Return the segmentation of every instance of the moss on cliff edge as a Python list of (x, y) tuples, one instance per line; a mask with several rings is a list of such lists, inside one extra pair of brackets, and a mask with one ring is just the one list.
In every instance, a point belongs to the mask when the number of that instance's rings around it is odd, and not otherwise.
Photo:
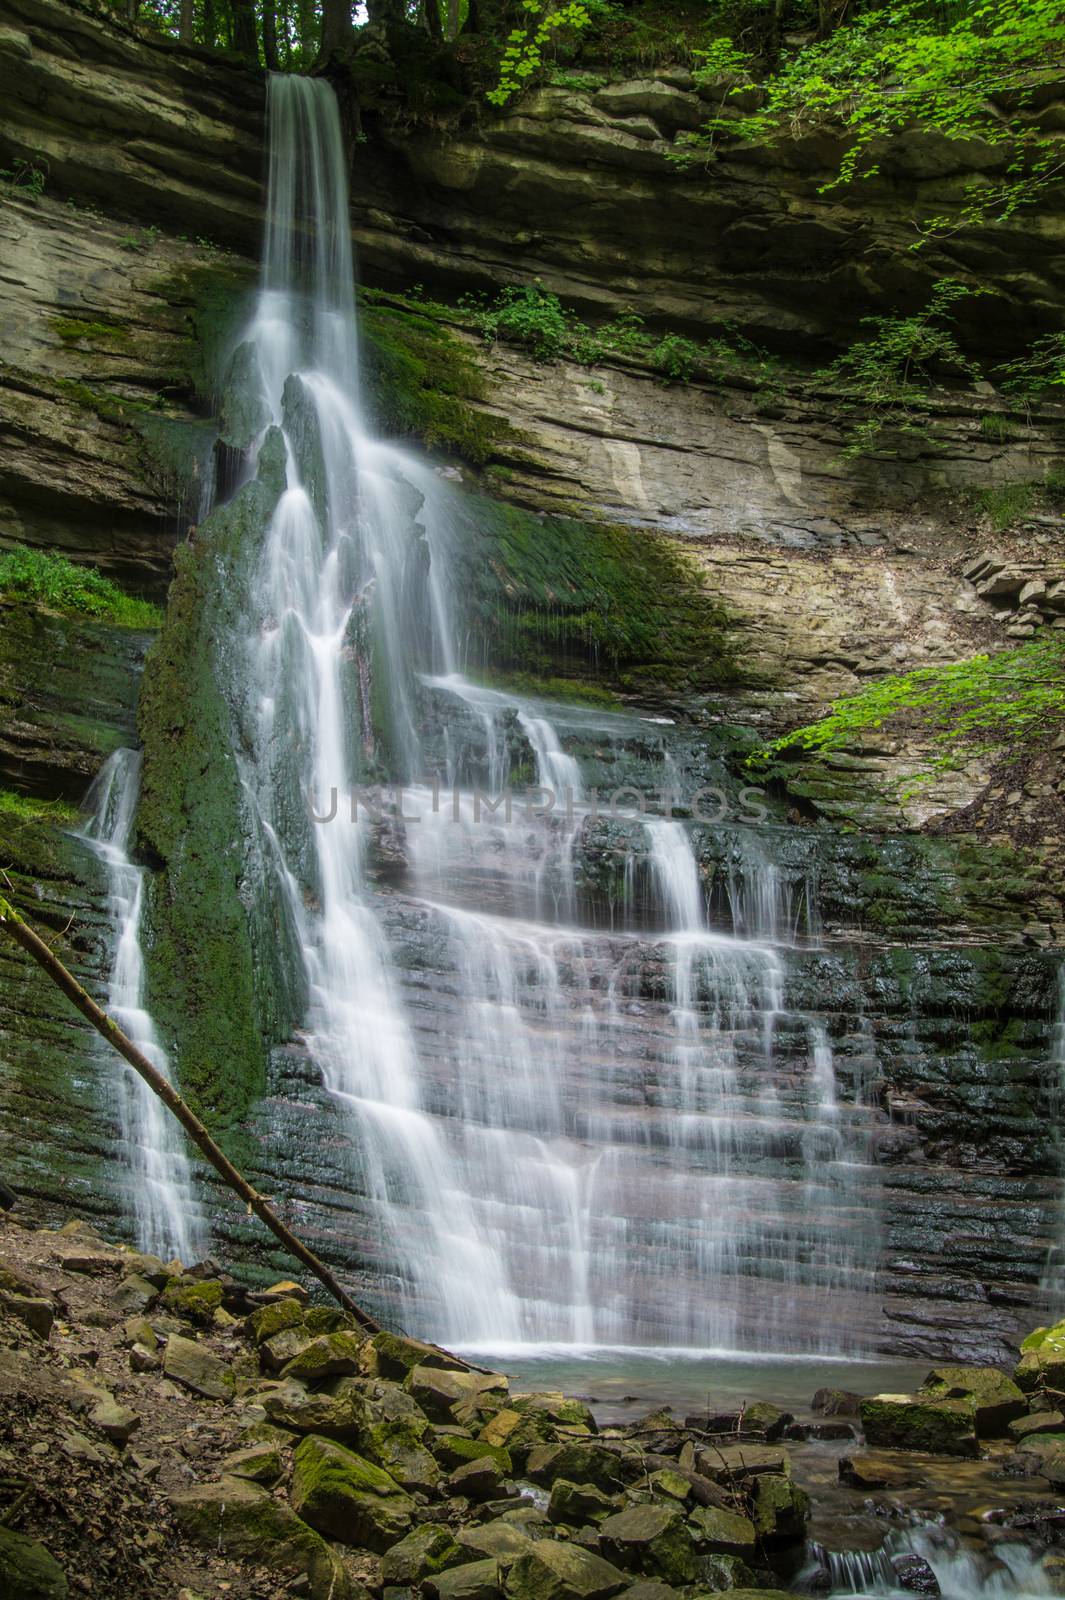
[(538, 516), (498, 502), (470, 498), (466, 504), (460, 558), (474, 658), (504, 670), (568, 678), (596, 678), (638, 697), (659, 690), (696, 692), (734, 682), (739, 674), (726, 610), (707, 587), (705, 576), (686, 550), (670, 539), (623, 526), (586, 523), (569, 518)]
[(282, 481), (276, 462), (203, 524), (196, 543), (178, 548), (165, 627), (146, 664), (139, 709), (139, 729), (145, 749), (141, 799), (137, 821), (139, 842), (161, 866), (150, 881), (146, 918), (149, 946), (146, 1001), (163, 1031), (184, 1092), (215, 1126), (237, 1120), (264, 1087), (267, 1050), (302, 1007), (288, 988), (275, 905), (254, 844), (258, 833), (237, 766), (235, 728), (240, 706), (240, 644), (248, 615), (247, 586)]

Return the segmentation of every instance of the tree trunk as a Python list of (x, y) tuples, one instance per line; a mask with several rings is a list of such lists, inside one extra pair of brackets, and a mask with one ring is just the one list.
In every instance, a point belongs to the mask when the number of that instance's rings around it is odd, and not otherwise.
[(268, 71), (275, 72), (280, 71), (280, 63), (278, 54), (276, 18), (273, 0), (262, 0), (261, 18), (262, 22), (262, 39), (264, 63)]
[(252, 59), (258, 59), (258, 36), (254, 0), (231, 0), (233, 23), (233, 49), (239, 54)]
[(425, 19), (429, 35), (436, 42), (441, 42), (443, 34), (439, 4), (439, 0), (424, 0)]
[(179, 38), (181, 43), (190, 44), (194, 42), (194, 0), (181, 0), (179, 18)]
[(319, 65), (326, 63), (334, 57), (350, 50), (354, 42), (352, 22), (352, 0), (322, 0), (321, 17), (321, 38), (318, 60)]
[(9, 934), (41, 967), (62, 992), (142, 1078), (179, 1121), (194, 1144), (228, 1184), (269, 1229), (288, 1252), (305, 1265), (341, 1305), (368, 1332), (378, 1331), (378, 1324), (351, 1299), (325, 1264), (287, 1228), (271, 1207), (232, 1164), (176, 1090), (93, 1000), (29, 924), (0, 896), (0, 929)]

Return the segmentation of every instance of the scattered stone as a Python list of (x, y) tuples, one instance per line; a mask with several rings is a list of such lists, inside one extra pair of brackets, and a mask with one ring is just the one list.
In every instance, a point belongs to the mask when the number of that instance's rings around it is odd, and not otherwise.
[(464, 1560), (477, 1559), (492, 1552), (478, 1550), (470, 1554), (467, 1546), (459, 1547), (449, 1528), (442, 1524), (426, 1524), (415, 1529), (390, 1547), (383, 1556), (381, 1572), (383, 1585), (416, 1588), (424, 1578), (440, 1572)]
[(63, 1570), (45, 1547), (18, 1533), (0, 1526), (0, 1594), (7, 1600), (66, 1600), (68, 1593), (68, 1582)]
[(142, 1374), (159, 1370), (161, 1366), (160, 1358), (156, 1352), (140, 1344), (134, 1344), (130, 1351), (129, 1361), (132, 1372)]
[(412, 1369), (407, 1380), (408, 1390), (430, 1419), (442, 1422), (451, 1421), (456, 1408), (464, 1404), (474, 1404), (494, 1397), (500, 1403), (504, 1402), (508, 1388), (508, 1380), (502, 1375), (477, 1373), (433, 1367), (422, 1364)]
[(445, 1469), (452, 1470), (466, 1461), (490, 1458), (498, 1464), (505, 1475), (509, 1475), (514, 1469), (509, 1451), (480, 1438), (474, 1439), (465, 1434), (443, 1433), (436, 1431), (428, 1438), (434, 1457)]
[(108, 1298), (109, 1307), (115, 1312), (124, 1317), (139, 1316), (155, 1304), (158, 1298), (158, 1290), (148, 1279), (136, 1274), (131, 1274), (123, 1279)]
[(752, 1515), (755, 1528), (765, 1543), (790, 1542), (804, 1537), (809, 1513), (809, 1496), (788, 1477), (774, 1474), (762, 1474), (755, 1478), (753, 1486), (753, 1503)]
[(132, 1344), (138, 1344), (143, 1348), (153, 1352), (157, 1349), (159, 1341), (151, 1324), (146, 1318), (139, 1316), (133, 1316), (126, 1322), (123, 1330), (125, 1339)]
[(663, 1468), (650, 1473), (648, 1481), (653, 1492), (662, 1494), (684, 1504), (691, 1499), (693, 1491), (689, 1477), (670, 1468)]
[(416, 1505), (388, 1473), (337, 1442), (312, 1435), (302, 1441), (296, 1450), (290, 1492), (292, 1507), (312, 1528), (340, 1541), (383, 1553), (409, 1531)]
[(716, 1507), (699, 1507), (690, 1515), (689, 1524), (699, 1549), (717, 1553), (751, 1557), (756, 1553), (757, 1536), (753, 1521), (738, 1512)]
[(838, 1465), (839, 1480), (850, 1487), (874, 1489), (890, 1488), (899, 1489), (910, 1486), (914, 1480), (912, 1474), (902, 1467), (874, 1454), (865, 1454), (841, 1458)]
[(699, 1452), (698, 1463), (700, 1473), (713, 1481), (726, 1483), (742, 1480), (766, 1473), (790, 1473), (790, 1458), (783, 1448), (753, 1444), (734, 1444)]
[(283, 1378), (295, 1378), (310, 1384), (316, 1384), (328, 1377), (352, 1375), (359, 1371), (359, 1353), (364, 1341), (359, 1335), (346, 1331), (323, 1335), (304, 1344), (302, 1350), (286, 1363), (282, 1370)]
[(422, 1591), (431, 1600), (499, 1600), (502, 1594), (501, 1573), (497, 1562), (490, 1558), (463, 1564), (423, 1578)]
[(264, 1484), (273, 1484), (282, 1476), (283, 1462), (281, 1449), (277, 1445), (264, 1441), (249, 1445), (228, 1455), (223, 1462), (223, 1472), (233, 1476)]
[(141, 1419), (136, 1413), (118, 1403), (114, 1398), (107, 1396), (99, 1401), (90, 1413), (89, 1420), (114, 1444), (120, 1448), (124, 1447), (131, 1436), (141, 1426)]
[(489, 1457), (469, 1461), (456, 1468), (449, 1479), (448, 1486), (450, 1492), (478, 1502), (490, 1500), (500, 1493), (503, 1482), (503, 1475), (498, 1463)]
[(55, 1318), (54, 1308), (50, 1300), (0, 1290), (0, 1307), (21, 1322), (40, 1338), (45, 1339), (49, 1337)]
[(259, 1348), (259, 1358), (264, 1372), (281, 1373), (288, 1365), (313, 1340), (303, 1324), (286, 1328), (263, 1341)]
[(599, 1528), (600, 1548), (607, 1558), (626, 1570), (661, 1578), (670, 1583), (683, 1585), (694, 1581), (698, 1571), (691, 1537), (680, 1509), (660, 1504), (633, 1505), (603, 1521)]
[(941, 1588), (933, 1570), (926, 1559), (915, 1553), (903, 1553), (891, 1557), (891, 1563), (894, 1570), (899, 1588), (906, 1592), (933, 1597), (940, 1597)]
[(214, 1313), (222, 1307), (223, 1293), (223, 1283), (218, 1279), (192, 1280), (186, 1278), (170, 1281), (163, 1294), (161, 1303), (170, 1313), (203, 1327), (210, 1326)]
[(246, 1330), (257, 1348), (279, 1333), (291, 1328), (303, 1326), (304, 1322), (303, 1306), (296, 1298), (288, 1297), (270, 1303), (250, 1313), (246, 1321)]
[(206, 1399), (227, 1401), (232, 1398), (235, 1386), (232, 1370), (210, 1350), (193, 1340), (172, 1333), (168, 1339), (163, 1362), (163, 1370), (166, 1377)]
[(298, 1517), (292, 1508), (253, 1482), (228, 1476), (217, 1483), (207, 1484), (171, 1495), (171, 1506), (184, 1536), (217, 1555), (252, 1562), (293, 1578), (306, 1573), (310, 1600), (353, 1600), (351, 1586), (341, 1563), (325, 1541)]
[(469, 1527), (460, 1531), (457, 1537), (457, 1543), (466, 1559), (493, 1558), (505, 1570), (531, 1547), (532, 1540), (529, 1534), (520, 1527), (500, 1518), (478, 1526)]
[(822, 1388), (815, 1392), (811, 1402), (811, 1410), (815, 1415), (825, 1417), (858, 1417), (860, 1413), (861, 1396), (854, 1392), (830, 1388)]
[(561, 1478), (556, 1479), (552, 1487), (548, 1508), (548, 1516), (551, 1522), (577, 1527), (589, 1522), (597, 1522), (619, 1510), (619, 1498), (604, 1493), (592, 1484), (576, 1484)]
[(794, 1420), (793, 1415), (768, 1402), (755, 1402), (744, 1409), (742, 1416), (741, 1426), (743, 1433), (771, 1442), (780, 1438), (788, 1425)]
[(922, 1396), (882, 1394), (862, 1399), (860, 1415), (868, 1444), (887, 1448), (918, 1450), (973, 1458), (978, 1455), (971, 1402), (961, 1399), (936, 1400)]
[(505, 1592), (509, 1600), (607, 1600), (626, 1586), (626, 1575), (595, 1553), (569, 1543), (542, 1540), (537, 1542), (511, 1566), (505, 1581)]
[(315, 1434), (342, 1441), (355, 1441), (359, 1430), (352, 1398), (346, 1393), (335, 1395), (311, 1392), (300, 1383), (286, 1383), (263, 1394), (262, 1404), (268, 1420), (277, 1425), (298, 1433)]
[(1051, 1410), (1033, 1413), (1010, 1422), (1008, 1428), (1009, 1436), (1018, 1441), (1042, 1434), (1065, 1434), (1065, 1416), (1059, 1411)]
[(974, 1430), (978, 1438), (996, 1438), (1005, 1436), (1010, 1422), (1022, 1416), (1028, 1408), (1025, 1397), (1018, 1385), (996, 1367), (958, 1366), (937, 1367), (930, 1372), (919, 1393), (946, 1400), (964, 1400), (970, 1403)]

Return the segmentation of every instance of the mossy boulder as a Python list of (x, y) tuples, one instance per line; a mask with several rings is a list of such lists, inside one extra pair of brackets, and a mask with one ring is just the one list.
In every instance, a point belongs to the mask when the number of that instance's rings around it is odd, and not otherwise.
[(621, 1509), (618, 1496), (607, 1495), (592, 1484), (576, 1484), (560, 1478), (553, 1483), (548, 1508), (548, 1516), (552, 1522), (579, 1528), (588, 1523), (598, 1522)]
[(261, 1307), (248, 1316), (245, 1323), (246, 1331), (256, 1347), (261, 1345), (283, 1331), (304, 1325), (304, 1310), (299, 1301), (289, 1296), (273, 1303)]
[(460, 1548), (448, 1527), (437, 1522), (418, 1527), (391, 1546), (383, 1556), (381, 1570), (382, 1582), (387, 1587), (417, 1588), (423, 1578), (469, 1559)]
[(750, 1557), (754, 1555), (757, 1542), (757, 1532), (750, 1518), (730, 1509), (708, 1506), (698, 1508), (690, 1514), (689, 1526), (699, 1551)]
[(920, 1396), (883, 1394), (862, 1399), (860, 1416), (867, 1443), (872, 1447), (917, 1450), (974, 1458), (978, 1453), (971, 1402), (961, 1399), (933, 1399)]
[(222, 1307), (224, 1287), (220, 1280), (177, 1279), (168, 1284), (162, 1295), (163, 1306), (169, 1312), (204, 1327), (210, 1326), (216, 1311)]
[(600, 1556), (574, 1544), (542, 1539), (537, 1542), (512, 1565), (505, 1579), (505, 1593), (509, 1600), (608, 1600), (627, 1585), (626, 1575)]
[(560, 1478), (575, 1484), (591, 1484), (608, 1495), (620, 1491), (639, 1469), (635, 1464), (601, 1445), (573, 1442), (541, 1446), (530, 1452), (526, 1464), (526, 1473), (533, 1482), (548, 1487)]
[(165, 1376), (203, 1398), (226, 1402), (232, 1398), (235, 1388), (234, 1375), (226, 1363), (205, 1346), (173, 1333), (168, 1339), (163, 1361), (163, 1371)]
[(939, 1399), (960, 1399), (968, 1401), (971, 1406), (974, 1430), (978, 1438), (1000, 1438), (1006, 1435), (1011, 1422), (1024, 1415), (1027, 1410), (1025, 1395), (1017, 1384), (997, 1368), (955, 1365), (939, 1367), (930, 1372), (919, 1393)]
[(420, 1364), (409, 1371), (405, 1386), (430, 1419), (442, 1423), (450, 1423), (461, 1408), (494, 1410), (501, 1407), (506, 1398), (509, 1386), (506, 1376), (442, 1368)]
[(7, 1600), (66, 1600), (68, 1593), (67, 1579), (63, 1570), (46, 1548), (27, 1537), (7, 1528), (0, 1528), (0, 1594)]
[(502, 1592), (502, 1576), (499, 1565), (494, 1559), (488, 1558), (482, 1560), (464, 1563), (440, 1573), (429, 1575), (422, 1582), (423, 1593), (431, 1600), (500, 1600)]
[(237, 1477), (224, 1477), (220, 1482), (203, 1485), (171, 1495), (171, 1507), (183, 1536), (213, 1554), (238, 1561), (248, 1561), (288, 1577), (307, 1575), (311, 1600), (352, 1600), (352, 1588), (341, 1564), (326, 1542), (296, 1515), (293, 1509), (256, 1484)]
[(507, 1476), (513, 1471), (513, 1462), (508, 1450), (479, 1437), (475, 1438), (463, 1433), (435, 1431), (425, 1438), (437, 1462), (446, 1469), (453, 1470), (465, 1462), (489, 1458), (495, 1461)]
[(788, 1543), (804, 1538), (809, 1514), (809, 1497), (791, 1478), (776, 1474), (763, 1474), (754, 1479), (752, 1517), (756, 1532), (765, 1544)]
[(387, 1472), (344, 1446), (329, 1439), (312, 1435), (303, 1440), (296, 1450), (290, 1491), (292, 1507), (312, 1528), (342, 1542), (384, 1553), (410, 1530), (416, 1504)]
[(337, 1394), (310, 1391), (301, 1383), (289, 1382), (265, 1391), (262, 1396), (262, 1404), (268, 1420), (277, 1426), (297, 1433), (316, 1434), (332, 1439), (353, 1441), (358, 1437), (359, 1426), (355, 1407), (351, 1395), (344, 1392)]
[(1057, 1391), (1065, 1391), (1065, 1320), (1049, 1327), (1037, 1329), (1021, 1343), (1021, 1360), (1013, 1375), (1018, 1387), (1026, 1394), (1043, 1387)]
[(370, 1339), (364, 1349), (362, 1370), (368, 1374), (402, 1381), (418, 1366), (464, 1371), (466, 1366), (458, 1359), (430, 1344), (382, 1329)]
[(224, 1470), (228, 1475), (267, 1485), (275, 1483), (282, 1475), (284, 1463), (281, 1449), (278, 1444), (263, 1440), (228, 1454), (223, 1464)]
[(323, 1335), (309, 1342), (282, 1368), (282, 1376), (313, 1384), (321, 1383), (325, 1378), (351, 1375), (358, 1371), (360, 1351), (364, 1340), (357, 1334), (347, 1330)]
[(631, 1506), (605, 1519), (599, 1527), (599, 1544), (604, 1556), (625, 1570), (658, 1577), (671, 1584), (682, 1585), (696, 1581), (698, 1570), (692, 1539), (680, 1510), (662, 1503)]

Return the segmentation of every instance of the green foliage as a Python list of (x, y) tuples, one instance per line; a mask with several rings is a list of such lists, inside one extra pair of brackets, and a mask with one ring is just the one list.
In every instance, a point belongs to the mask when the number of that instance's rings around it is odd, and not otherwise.
[(975, 497), (977, 505), (988, 515), (994, 532), (1002, 532), (1022, 520), (1033, 511), (1039, 499), (1039, 487), (1029, 481), (997, 485), (977, 492)]
[(862, 416), (852, 421), (844, 455), (852, 457), (879, 447), (886, 430), (927, 432), (927, 424), (917, 416), (925, 407), (928, 389), (936, 378), (949, 373), (974, 379), (980, 376), (979, 369), (961, 350), (950, 327), (953, 306), (962, 300), (988, 291), (943, 278), (936, 283), (927, 306), (911, 316), (874, 316), (861, 319), (872, 331), (871, 336), (855, 343), (818, 375), (841, 390), (853, 419), (860, 408)]
[(564, 358), (589, 366), (618, 355), (635, 358), (660, 371), (667, 382), (722, 381), (741, 376), (756, 388), (780, 382), (776, 360), (734, 330), (700, 344), (674, 332), (657, 338), (646, 330), (643, 317), (628, 309), (595, 331), (538, 282), (504, 288), (493, 302), (465, 297), (459, 307), (488, 342), (501, 338), (524, 346), (540, 362)]
[(70, 826), (78, 820), (78, 808), (69, 802), (59, 799), (46, 800), (35, 796), (25, 795), (0, 787), (0, 815), (19, 825), (50, 824), (57, 826)]
[(0, 169), (0, 180), (21, 192), (24, 197), (35, 201), (43, 195), (46, 186), (49, 163), (42, 153), (31, 157), (15, 159), (10, 168)]
[(1065, 386), (1065, 332), (1059, 332), (1039, 338), (1025, 355), (994, 369), (1002, 375), (1001, 386), (1004, 391), (1015, 394), (1022, 400), (1033, 401), (1042, 398), (1052, 389)]
[(985, 438), (1000, 443), (1008, 443), (1022, 434), (1025, 426), (1018, 418), (998, 412), (984, 414), (980, 420), (980, 431)]
[(17, 546), (0, 554), (0, 595), (14, 599), (29, 601), (61, 613), (85, 616), (131, 628), (151, 629), (161, 626), (162, 612), (154, 604), (128, 595), (111, 580), (92, 568), (78, 566), (62, 557), (38, 550)]
[(1043, 631), (1021, 647), (887, 678), (855, 694), (836, 700), (825, 718), (787, 734), (750, 758), (757, 764), (788, 750), (824, 753), (842, 749), (868, 731), (907, 721), (932, 734), (931, 751), (923, 767), (923, 779), (955, 767), (969, 755), (1009, 748), (1018, 756), (1044, 733), (1065, 719), (1065, 641), (1060, 632)]
[(49, 319), (53, 330), (65, 345), (76, 345), (85, 340), (97, 342), (104, 340), (126, 340), (129, 336), (129, 330), (116, 324), (100, 320), (56, 316)]
[[(943, 13), (914, 0), (864, 10), (830, 34), (785, 57), (760, 86), (754, 80), (751, 54), (721, 40), (707, 53), (698, 76), (716, 88), (723, 73), (736, 80), (725, 86), (725, 98), (760, 90), (761, 106), (742, 115), (720, 113), (709, 121), (704, 133), (678, 142), (678, 158), (690, 160), (700, 147), (711, 152), (721, 136), (762, 141), (824, 128), (841, 131), (845, 146), (836, 172), (821, 188), (826, 190), (877, 174), (883, 143), (914, 124), (956, 141), (980, 140), (1007, 153), (1005, 176), (972, 184), (961, 223), (1008, 219), (1018, 208), (1037, 199), (1059, 175), (1063, 165), (1057, 145), (1026, 120), (1034, 72), (1060, 62), (1065, 51), (1065, 14), (1057, 0), (980, 0)], [(924, 237), (948, 227), (947, 219), (936, 216), (923, 224)]]
[(500, 62), (498, 83), (486, 95), (492, 104), (502, 107), (538, 72), (542, 64), (545, 47), (558, 30), (567, 28), (576, 31), (586, 28), (591, 21), (590, 6), (583, 0), (566, 0), (560, 4), (545, 4), (543, 0), (522, 0), (522, 9), (526, 14), (523, 24), (511, 30)]

